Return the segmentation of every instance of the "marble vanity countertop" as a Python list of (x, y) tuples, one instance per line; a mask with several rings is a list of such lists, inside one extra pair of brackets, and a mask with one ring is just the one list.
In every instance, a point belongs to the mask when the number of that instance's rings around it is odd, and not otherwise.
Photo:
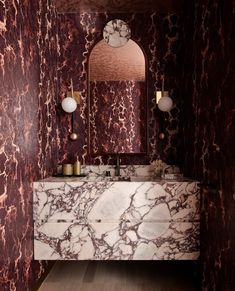
[[(115, 175), (115, 166), (111, 165), (102, 165), (98, 166), (92, 165), (83, 165), (81, 171), (86, 177), (79, 177), (70, 176), (72, 177), (66, 176), (51, 177), (38, 181), (41, 182), (86, 182), (84, 181), (91, 182), (120, 182), (117, 177)], [(192, 179), (184, 177), (180, 177), (176, 179), (163, 179), (155, 176), (154, 172), (154, 168), (150, 165), (121, 165), (120, 169), (121, 179), (123, 178), (126, 181), (120, 181), (123, 182), (154, 182), (164, 184), (164, 183), (185, 182), (198, 182)], [(104, 173), (109, 172), (111, 177), (106, 177)], [(130, 180), (128, 181), (128, 177)]]

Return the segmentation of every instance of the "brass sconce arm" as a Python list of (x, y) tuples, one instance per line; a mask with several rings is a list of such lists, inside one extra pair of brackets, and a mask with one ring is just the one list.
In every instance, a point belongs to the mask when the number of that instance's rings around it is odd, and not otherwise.
[(77, 104), (80, 104), (80, 92), (78, 91), (74, 91), (73, 86), (73, 82), (71, 78), (71, 91), (68, 91), (66, 95), (68, 96), (62, 100), (62, 107), (64, 111), (68, 113), (72, 113), (71, 119), (72, 125), (72, 132), (69, 136), (70, 139), (73, 140), (73, 141), (78, 139), (78, 134), (74, 132), (75, 122), (74, 123), (75, 117), (75, 113), (77, 106)]

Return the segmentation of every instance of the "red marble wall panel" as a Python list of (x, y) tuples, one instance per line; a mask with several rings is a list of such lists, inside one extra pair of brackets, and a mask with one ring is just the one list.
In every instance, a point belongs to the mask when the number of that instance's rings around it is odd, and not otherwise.
[(164, 1), (158, 0), (101, 0), (97, 1), (89, 0), (56, 0), (56, 6), (59, 12), (72, 12), (70, 13), (79, 12), (77, 13), (86, 12), (112, 12), (110, 13), (116, 12), (131, 13), (129, 12), (149, 13), (157, 11), (161, 13), (167, 13), (172, 12), (174, 13), (180, 10), (182, 0), (166, 0)]
[(91, 155), (114, 153), (146, 153), (147, 149), (146, 120), (147, 122), (146, 93), (145, 82), (129, 81), (109, 81), (105, 82), (99, 81), (94, 81), (90, 83), (90, 142), (89, 146)]
[(223, 1), (218, 0), (212, 1), (204, 1), (196, 0), (192, 2), (185, 1), (184, 10), (182, 17), (184, 50), (182, 54), (183, 73), (182, 94), (184, 101), (184, 108), (185, 174), (208, 183), (202, 187), (201, 257), (203, 265), (203, 290), (232, 291), (235, 287), (235, 232), (235, 203), (234, 199), (235, 187), (235, 97), (235, 89), (234, 85), (235, 79), (235, 37), (235, 2), (231, 0)]
[(8, 1), (2, 0), (0, 4), (0, 108), (1, 115), (0, 120), (1, 131), (0, 136), (0, 262), (0, 291), (24, 291), (31, 290), (48, 267), (48, 262), (33, 261), (32, 182), (51, 174), (53, 161), (56, 157), (56, 131), (55, 88), (57, 44), (57, 39), (55, 31), (56, 15), (54, 7), (50, 1)]
[[(87, 67), (89, 55), (94, 45), (102, 39), (102, 33), (104, 25), (112, 19), (119, 18), (127, 22), (131, 29), (132, 33), (132, 39), (138, 43), (143, 49), (146, 55), (147, 67), (147, 85), (148, 93), (147, 97), (148, 109), (148, 123), (147, 128), (149, 135), (148, 144), (149, 152), (149, 156), (131, 155), (122, 155), (122, 163), (127, 164), (147, 164), (150, 160), (160, 157), (169, 163), (180, 163), (179, 153), (182, 139), (180, 129), (180, 111), (181, 103), (179, 93), (179, 85), (176, 77), (179, 70), (177, 63), (178, 41), (178, 19), (177, 15), (139, 14), (82, 13), (84, 14), (63, 14), (59, 15), (59, 65), (58, 69), (60, 98), (63, 100), (72, 77), (75, 90), (81, 91), (82, 99), (79, 108), (75, 113), (75, 130), (79, 135), (78, 141), (71, 141), (67, 138), (71, 129), (71, 116), (61, 111), (59, 115), (59, 140), (58, 144), (59, 154), (59, 158), (61, 162), (73, 162), (77, 156), (86, 164), (105, 164), (114, 162), (111, 156), (98, 156), (94, 158), (88, 154), (88, 87), (87, 83), (88, 73), (88, 67)], [(170, 92), (175, 104), (173, 110), (169, 113), (162, 113), (156, 108), (154, 91), (161, 88), (161, 83), (160, 78), (163, 71), (166, 76), (166, 87), (170, 89)], [(158, 134), (163, 130), (166, 135), (166, 139), (162, 141), (158, 139)]]

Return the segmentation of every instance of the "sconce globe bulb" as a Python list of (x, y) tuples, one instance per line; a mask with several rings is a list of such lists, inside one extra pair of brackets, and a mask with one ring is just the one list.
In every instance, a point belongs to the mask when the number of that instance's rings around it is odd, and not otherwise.
[(162, 131), (160, 134), (159, 132), (159, 139), (161, 140), (165, 139), (165, 135)]
[(74, 133), (71, 133), (69, 137), (70, 137), (70, 139), (74, 141), (78, 139), (78, 134)]
[(70, 97), (67, 97), (63, 99), (62, 104), (61, 104), (64, 111), (68, 113), (71, 113), (75, 111), (77, 107), (77, 103), (74, 98)]
[(171, 98), (167, 96), (160, 98), (159, 103), (158, 101), (158, 106), (159, 110), (164, 111), (162, 112), (167, 112), (171, 110), (173, 105), (173, 102)]

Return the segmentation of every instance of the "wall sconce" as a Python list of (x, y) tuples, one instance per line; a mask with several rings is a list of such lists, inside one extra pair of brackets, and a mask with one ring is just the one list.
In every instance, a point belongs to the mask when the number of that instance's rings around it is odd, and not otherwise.
[(163, 111), (164, 112), (168, 112), (172, 109), (173, 105), (173, 101), (172, 100), (169, 96), (169, 92), (168, 91), (164, 91), (164, 77), (163, 75), (162, 82), (162, 90), (160, 91), (156, 91), (156, 102), (158, 105), (159, 110)]
[(66, 95), (68, 96), (64, 98), (61, 104), (64, 111), (68, 113), (72, 113), (72, 132), (69, 136), (70, 139), (73, 140), (77, 140), (79, 135), (74, 132), (74, 112), (75, 112), (77, 108), (77, 104), (80, 104), (80, 92), (78, 91), (74, 91), (73, 88), (73, 83), (71, 78), (71, 91), (68, 91)]

